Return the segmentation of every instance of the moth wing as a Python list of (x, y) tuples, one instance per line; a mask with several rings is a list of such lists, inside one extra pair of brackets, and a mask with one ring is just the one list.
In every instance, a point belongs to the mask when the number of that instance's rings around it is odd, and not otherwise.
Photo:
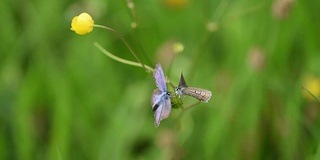
[(183, 96), (183, 94), (182, 90), (185, 90), (183, 89), (188, 87), (186, 83), (182, 73), (181, 74), (180, 79), (178, 87), (175, 88), (175, 94), (179, 96), (179, 97), (182, 96)]
[(154, 73), (154, 77), (155, 79), (156, 85), (159, 89), (160, 91), (165, 92), (167, 88), (166, 87), (166, 81), (162, 67), (160, 63), (159, 62), (156, 66)]
[(191, 87), (186, 87), (188, 88), (183, 88), (181, 91), (182, 94), (184, 95), (188, 95), (193, 97), (203, 102), (207, 103), (210, 99), (212, 95), (211, 91), (199, 88)]
[(203, 102), (207, 103), (210, 99), (212, 95), (211, 91), (206, 90), (205, 94), (204, 98), (205, 96), (204, 100), (206, 100)]
[(178, 87), (181, 88), (183, 88), (188, 87), (188, 86), (185, 81), (183, 74), (181, 73), (180, 79)]

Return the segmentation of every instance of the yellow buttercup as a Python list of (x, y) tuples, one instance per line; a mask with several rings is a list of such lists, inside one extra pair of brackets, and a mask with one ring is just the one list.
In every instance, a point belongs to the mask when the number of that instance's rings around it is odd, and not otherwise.
[(87, 13), (82, 13), (78, 16), (75, 16), (72, 20), (71, 27), (70, 29), (76, 33), (80, 35), (83, 35), (89, 33), (93, 30), (94, 22), (91, 16)]

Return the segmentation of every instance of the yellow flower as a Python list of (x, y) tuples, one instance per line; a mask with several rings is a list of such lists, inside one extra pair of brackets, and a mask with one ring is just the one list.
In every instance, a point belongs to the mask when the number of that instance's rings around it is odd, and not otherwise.
[[(320, 78), (314, 77), (308, 77), (304, 79), (304, 87), (314, 95), (314, 96), (319, 97), (320, 95)], [(315, 100), (314, 97), (312, 97), (309, 93), (305, 92), (303, 92), (304, 97), (308, 100), (311, 101)]]
[(177, 9), (185, 7), (189, 2), (189, 0), (164, 0), (165, 4), (169, 7), (175, 9)]
[(78, 16), (75, 16), (72, 20), (71, 27), (70, 29), (76, 33), (80, 35), (83, 35), (91, 32), (93, 29), (94, 22), (91, 16), (87, 13), (82, 13)]

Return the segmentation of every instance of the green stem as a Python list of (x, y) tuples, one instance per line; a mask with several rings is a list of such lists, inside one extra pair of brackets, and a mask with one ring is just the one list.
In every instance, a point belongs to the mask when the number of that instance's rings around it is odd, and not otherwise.
[(306, 90), (312, 97), (320, 103), (320, 99), (316, 96), (310, 91), (306, 88), (303, 86), (302, 85), (302, 89)]
[(127, 42), (120, 33), (113, 29), (112, 28), (100, 25), (96, 25), (95, 23), (94, 27), (96, 27), (100, 28), (105, 29), (112, 32), (118, 36), (123, 42), (127, 47), (136, 59), (141, 65), (142, 67), (143, 68), (147, 71), (149, 71), (143, 63), (142, 63), (133, 50), (129, 45)]
[(138, 20), (137, 15), (135, 10), (135, 6), (133, 2), (131, 1), (133, 0), (127, 0), (127, 7), (131, 10), (133, 18), (133, 21), (131, 25), (132, 28), (136, 28), (138, 25)]
[(132, 20), (131, 24), (131, 28), (133, 29), (138, 46), (141, 50), (141, 54), (146, 58), (147, 62), (147, 64), (152, 64), (152, 62), (149, 55), (147, 54), (146, 53), (141, 41), (139, 37), (140, 33), (140, 29), (138, 28), (139, 24), (139, 20), (135, 8), (134, 2), (131, 0), (124, 0), (127, 5), (128, 11), (130, 12), (129, 16), (130, 15)]
[(110, 58), (121, 63), (122, 63), (134, 66), (141, 67), (145, 69), (146, 69), (147, 72), (153, 72), (154, 69), (149, 66), (145, 65), (144, 64), (131, 61), (124, 59), (121, 58), (116, 56), (104, 49), (101, 45), (96, 42), (94, 42), (94, 45), (102, 52)]
[(199, 104), (201, 101), (199, 101), (195, 103), (190, 105), (191, 106), (189, 106), (185, 108), (183, 108), (183, 111), (189, 110), (191, 108)]

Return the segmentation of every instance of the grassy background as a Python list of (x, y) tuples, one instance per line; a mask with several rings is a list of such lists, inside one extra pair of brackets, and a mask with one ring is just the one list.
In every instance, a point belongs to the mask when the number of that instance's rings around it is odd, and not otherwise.
[[(3, 0), (0, 3), (0, 16), (2, 20), (0, 31), (0, 81), (0, 159), (21, 159), (25, 160), (44, 159), (197, 159), (320, 159), (320, 124), (319, 103), (308, 101), (303, 97), (302, 81), (305, 76), (316, 76), (320, 74), (320, 35), (319, 2), (297, 0), (292, 7), (276, 8), (277, 1), (242, 0), (238, 1), (219, 0), (187, 1), (182, 0), (162, 1), (135, 1), (135, 10), (138, 21), (138, 28), (134, 29), (130, 27), (134, 18), (125, 1), (96, 0), (92, 1), (36, 0), (31, 1)], [(122, 64), (107, 57), (92, 45), (97, 42), (117, 56), (131, 60), (135, 60), (122, 42), (112, 33), (96, 28), (89, 35), (79, 36), (69, 30), (72, 17), (82, 12), (89, 12), (97, 23), (116, 29), (126, 38), (143, 62), (153, 67), (160, 60), (166, 74), (174, 84), (178, 83), (180, 72), (183, 71), (187, 82), (190, 86), (205, 88), (212, 91), (213, 95), (209, 103), (202, 103), (185, 112), (177, 109), (173, 110), (169, 118), (163, 121), (158, 129), (153, 126), (153, 116), (150, 103), (152, 91), (156, 88), (152, 75), (142, 69)], [(174, 58), (170, 48), (174, 40), (184, 43), (185, 50)], [(189, 97), (185, 97), (185, 107), (197, 101)], [(207, 28), (208, 24), (217, 25), (217, 30), (210, 32)], [(281, 17), (281, 13), (287, 13), (286, 17)], [(273, 14), (275, 8), (280, 14)]]

